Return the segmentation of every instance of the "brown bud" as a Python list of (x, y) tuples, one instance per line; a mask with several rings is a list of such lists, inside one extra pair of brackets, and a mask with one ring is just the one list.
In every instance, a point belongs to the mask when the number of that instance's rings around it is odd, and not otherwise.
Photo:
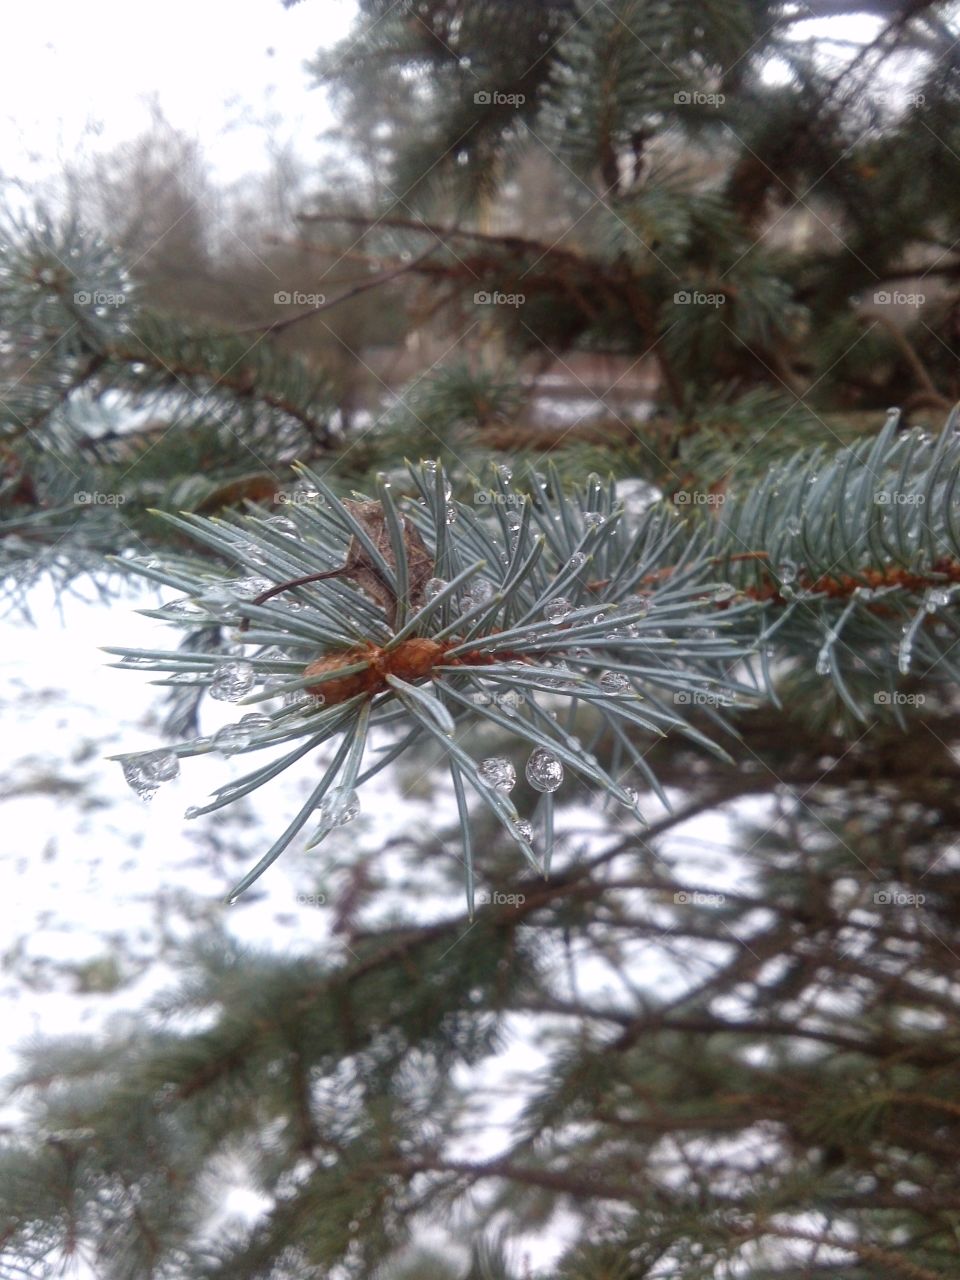
[(391, 674), (411, 682), (427, 677), (444, 656), (447, 646), (424, 637), (410, 637), (392, 650), (386, 652), (375, 646), (354, 649), (335, 654), (325, 655), (313, 661), (304, 671), (305, 676), (326, 675), (361, 662), (368, 663), (364, 670), (325, 680), (315, 685), (307, 686), (308, 692), (323, 698), (328, 706), (336, 705), (362, 693), (373, 695), (388, 689), (386, 677)]

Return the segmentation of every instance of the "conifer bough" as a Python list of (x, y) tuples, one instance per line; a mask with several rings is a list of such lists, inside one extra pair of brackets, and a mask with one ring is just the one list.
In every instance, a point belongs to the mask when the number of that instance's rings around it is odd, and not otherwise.
[[(553, 795), (568, 770), (636, 813), (636, 791), (627, 779), (634, 770), (660, 793), (642, 754), (651, 739), (674, 726), (711, 745), (679, 716), (668, 698), (679, 687), (722, 702), (755, 691), (730, 676), (729, 667), (751, 647), (727, 639), (741, 612), (757, 610), (749, 599), (716, 614), (713, 569), (700, 554), (649, 592), (646, 585), (683, 528), (671, 511), (659, 510), (628, 531), (614, 486), (592, 477), (580, 492), (567, 497), (556, 480), (530, 475), (530, 493), (514, 486), (507, 468), (495, 468), (490, 498), (475, 511), (451, 499), (449, 482), (438, 463), (410, 466), (411, 494), (402, 510), (383, 476), (376, 497), (342, 501), (320, 477), (302, 467), (302, 485), (279, 517), (258, 511), (225, 517), (163, 516), (243, 571), (239, 579), (213, 575), (210, 564), (183, 557), (157, 562), (122, 561), (132, 571), (188, 594), (148, 614), (188, 629), (229, 627), (218, 652), (112, 649), (126, 665), (165, 673), (159, 684), (205, 686), (214, 699), (281, 707), (244, 716), (236, 725), (160, 752), (120, 757), (130, 782), (144, 795), (176, 773), (179, 759), (204, 752), (247, 753), (273, 748), (269, 763), (217, 790), (211, 803), (187, 810), (190, 817), (214, 811), (249, 793), (334, 739), (338, 748), (305, 805), (230, 897), (240, 895), (319, 813), (312, 845), (356, 813), (356, 789), (416, 743), (437, 742), (447, 758), (460, 814), (468, 898), (472, 909), (473, 879), (466, 783), (494, 813), (538, 871), (549, 866)], [(515, 771), (505, 758), (474, 759), (461, 739), (485, 721), (529, 745), (527, 778), (542, 797), (536, 813), (522, 818), (510, 797)], [(595, 741), (586, 745), (573, 732), (579, 707), (594, 711)], [(606, 768), (593, 749), (604, 734), (613, 734), (613, 757)], [(374, 733), (393, 735), (386, 749), (364, 767)], [(707, 611), (717, 630), (709, 641), (697, 634)]]
[[(955, 512), (960, 450), (955, 414), (937, 440), (898, 432), (894, 413), (881, 434), (829, 458), (797, 456), (713, 520), (655, 503), (640, 519), (627, 520), (614, 484), (595, 477), (568, 494), (551, 468), (515, 484), (507, 467), (494, 467), (491, 488), (474, 508), (455, 500), (439, 463), (410, 464), (408, 493), (398, 499), (383, 475), (374, 495), (343, 499), (306, 467), (279, 517), (255, 508), (244, 514), (163, 516), (243, 573), (228, 579), (197, 558), (121, 562), (132, 571), (187, 593), (148, 615), (188, 629), (187, 646), (176, 651), (113, 649), (129, 665), (165, 673), (159, 684), (194, 687), (218, 700), (262, 707), (215, 733), (160, 751), (120, 757), (130, 784), (146, 796), (179, 771), (179, 759), (204, 752), (250, 753), (273, 749), (268, 763), (217, 789), (210, 803), (187, 810), (189, 818), (224, 808), (335, 740), (333, 755), (303, 807), (231, 895), (231, 901), (252, 884), (312, 820), (311, 848), (359, 812), (358, 788), (416, 744), (436, 743), (448, 760), (459, 816), (470, 908), (475, 894), (466, 783), (498, 818), (532, 866), (547, 871), (553, 840), (553, 797), (568, 772), (637, 814), (635, 781), (669, 803), (644, 757), (653, 739), (674, 730), (725, 756), (687, 717), (692, 710), (726, 729), (722, 709), (776, 693), (770, 670), (771, 638), (782, 656), (831, 681), (838, 696), (856, 716), (902, 713), (891, 691), (919, 652), (933, 675), (955, 680), (951, 596), (960, 578), (960, 525)], [(540, 797), (534, 812), (522, 817), (510, 797), (516, 770), (506, 757), (476, 758), (467, 745), (486, 723), (529, 748), (525, 777)], [(924, 501), (885, 503), (877, 497), (891, 490)]]

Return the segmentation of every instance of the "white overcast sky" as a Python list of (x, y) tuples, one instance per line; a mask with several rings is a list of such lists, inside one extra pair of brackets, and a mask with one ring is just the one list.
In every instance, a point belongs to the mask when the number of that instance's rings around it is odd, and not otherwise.
[(228, 183), (266, 165), (265, 134), (251, 125), (273, 114), (278, 141), (293, 140), (301, 154), (309, 155), (315, 136), (333, 123), (322, 92), (309, 89), (303, 63), (319, 49), (347, 35), (355, 9), (354, 0), (309, 0), (286, 11), (279, 0), (168, 0), (161, 6), (131, 4), (128, 0), (32, 0), (9, 13), (0, 50), (0, 174), (29, 182), (51, 176), (82, 149), (108, 149), (138, 134), (148, 124), (148, 100), (155, 95), (170, 123), (201, 141), (216, 178)]
[[(276, 142), (291, 143), (309, 161), (317, 135), (335, 122), (321, 90), (310, 89), (303, 62), (348, 34), (356, 9), (355, 0), (307, 0), (286, 11), (279, 0), (168, 0), (161, 6), (136, 5), (127, 0), (33, 0), (15, 7), (0, 45), (0, 176), (30, 184), (55, 175), (82, 150), (110, 149), (140, 133), (149, 123), (148, 101), (154, 96), (172, 125), (201, 141), (215, 180), (225, 185), (267, 166), (266, 131), (257, 124), (273, 117)], [(822, 34), (853, 39), (870, 38), (879, 24), (862, 17), (803, 24), (802, 35)]]

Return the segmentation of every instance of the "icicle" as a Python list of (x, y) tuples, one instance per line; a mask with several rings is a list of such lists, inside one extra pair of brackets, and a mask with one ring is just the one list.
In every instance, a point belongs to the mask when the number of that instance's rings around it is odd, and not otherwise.
[(321, 812), (323, 824), (331, 826), (343, 826), (354, 820), (360, 813), (360, 800), (355, 790), (343, 787), (337, 787), (330, 791), (323, 803)]
[(140, 799), (150, 800), (161, 783), (175, 778), (179, 775), (180, 769), (178, 757), (171, 751), (158, 750), (129, 757), (121, 762), (124, 778)]
[(909, 624), (903, 628), (903, 637), (899, 646), (898, 663), (898, 668), (901, 674), (909, 674), (911, 667), (915, 637), (927, 614), (926, 607), (920, 609)]

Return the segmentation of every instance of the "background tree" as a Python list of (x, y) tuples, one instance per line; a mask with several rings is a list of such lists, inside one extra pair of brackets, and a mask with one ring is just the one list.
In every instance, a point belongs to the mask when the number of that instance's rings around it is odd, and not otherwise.
[[(957, 1268), (957, 611), (960, 553), (953, 310), (957, 53), (951, 5), (911, 5), (399, 4), (365, 3), (349, 46), (317, 57), (316, 76), (337, 83), (360, 175), (350, 208), (323, 190), (295, 229), (275, 228), (277, 257), (356, 270), (323, 305), (233, 325), (198, 302), (190, 322), (166, 312), (157, 281), (136, 283), (114, 224), (98, 239), (69, 219), (25, 219), (10, 231), (2, 265), (5, 465), (0, 547), (20, 600), (36, 578), (129, 568), (182, 594), (159, 611), (185, 631), (180, 649), (124, 655), (175, 682), (170, 743), (127, 767), (146, 792), (211, 744), (197, 723), (206, 693), (260, 702), (221, 750), (241, 754), (296, 740), (310, 750), (301, 814), (329, 838), (308, 889), (325, 904), (326, 947), (307, 960), (238, 948), (226, 927), (206, 927), (170, 996), (106, 1042), (47, 1041), (27, 1053), (18, 1085), (31, 1117), (0, 1156), (0, 1259), (8, 1275), (41, 1274), (69, 1256), (108, 1276), (705, 1277), (948, 1278)], [(360, 301), (391, 299), (450, 350), (344, 434), (324, 353), (288, 341)], [(654, 361), (662, 413), (546, 434), (537, 417), (536, 365), (580, 350)], [(428, 794), (440, 817), (420, 840), (398, 837), (372, 858), (338, 830), (362, 784), (367, 731), (380, 735), (400, 789)], [(227, 1160), (242, 1161), (269, 1206), (253, 1225), (210, 1228)], [(874, 16), (879, 25), (854, 51), (804, 33), (809, 13)], [(640, 512), (589, 466), (657, 485), (662, 499)], [(225, 810), (247, 788), (263, 806), (282, 769), (270, 764), (207, 806)], [(452, 637), (459, 647), (402, 678), (395, 654)], [(539, 743), (566, 766), (556, 795), (524, 767)], [(533, 224), (532, 174), (558, 196)], [(411, 528), (418, 531), (435, 583), (419, 581)], [(513, 443), (513, 476), (481, 463)], [(474, 300), (495, 293), (525, 297), (516, 307)], [(444, 463), (399, 470), (404, 453)], [(76, 492), (122, 495), (123, 502), (85, 502)], [(475, 897), (461, 908), (465, 861)]]

